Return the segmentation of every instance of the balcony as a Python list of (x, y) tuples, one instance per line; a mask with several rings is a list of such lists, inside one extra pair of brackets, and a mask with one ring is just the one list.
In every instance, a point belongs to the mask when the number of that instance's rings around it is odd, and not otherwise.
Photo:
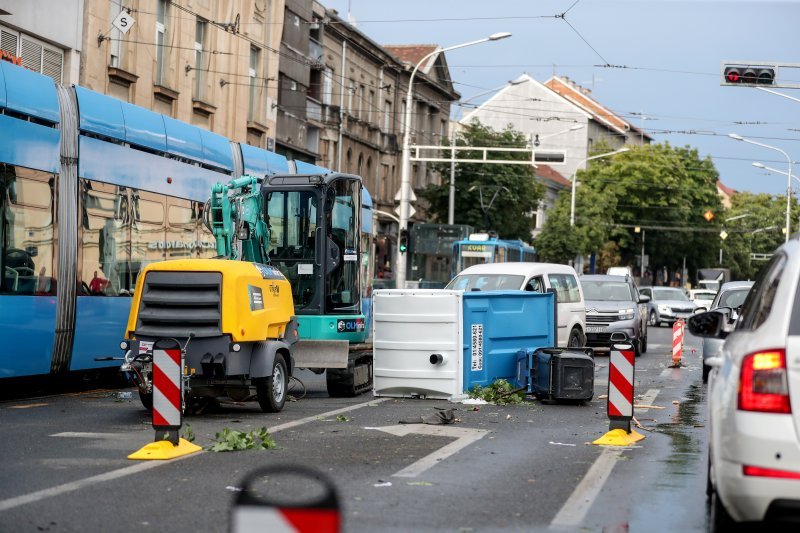
[(324, 53), (322, 44), (312, 39), (309, 40), (308, 56), (316, 62), (321, 63)]
[(322, 104), (310, 98), (307, 98), (307, 104), (306, 111), (308, 119), (313, 121), (322, 122), (323, 118), (322, 115)]

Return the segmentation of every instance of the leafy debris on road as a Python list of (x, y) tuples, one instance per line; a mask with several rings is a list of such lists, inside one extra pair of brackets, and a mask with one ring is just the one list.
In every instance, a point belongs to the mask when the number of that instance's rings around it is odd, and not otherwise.
[(433, 486), (433, 483), (432, 483), (425, 481), (417, 481), (413, 482), (407, 482), (408, 485), (413, 486)]
[(349, 420), (351, 419), (344, 415), (339, 415), (336, 417), (336, 421), (339, 422), (346, 422), (351, 421)]
[(180, 436), (189, 442), (194, 442), (195, 438), (195, 434), (192, 428), (189, 424), (186, 424), (186, 425), (181, 432)]
[(498, 379), (488, 386), (484, 387), (476, 384), (469, 392), (469, 397), (472, 398), (482, 399), (491, 404), (501, 405), (518, 404), (523, 402), (525, 396), (524, 387), (515, 389), (506, 379)]
[(275, 440), (270, 436), (267, 428), (262, 428), (245, 433), (240, 431), (225, 428), (220, 432), (216, 433), (217, 442), (207, 449), (213, 452), (224, 452), (257, 449), (261, 450), (277, 448)]

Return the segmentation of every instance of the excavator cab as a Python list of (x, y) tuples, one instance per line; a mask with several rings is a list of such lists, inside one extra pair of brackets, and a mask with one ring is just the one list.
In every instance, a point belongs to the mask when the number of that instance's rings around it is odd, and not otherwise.
[(367, 338), (366, 323), (361, 307), (360, 252), (361, 178), (353, 175), (330, 173), (321, 175), (278, 175), (265, 178), (260, 188), (265, 198), (270, 236), (268, 255), (270, 264), (280, 270), (291, 284), (301, 340), (362, 342)]

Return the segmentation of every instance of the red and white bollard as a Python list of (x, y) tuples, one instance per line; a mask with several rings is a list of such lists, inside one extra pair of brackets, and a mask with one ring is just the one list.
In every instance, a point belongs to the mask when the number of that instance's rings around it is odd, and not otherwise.
[(684, 340), (685, 323), (681, 318), (673, 323), (672, 359), (673, 365), (676, 367), (681, 366), (681, 362)]
[[(238, 493), (230, 514), (230, 533), (258, 533), (267, 531), (275, 533), (340, 533), (341, 523), (339, 500), (335, 486), (331, 480), (321, 472), (299, 465), (277, 465), (259, 469), (247, 475), (241, 485), (242, 490)], [(269, 478), (270, 484), (258, 483), (259, 478)]]
[(182, 422), (182, 373), (183, 363), (179, 346), (171, 349), (166, 349), (154, 347), (153, 352), (153, 399), (152, 422), (153, 427), (156, 432), (156, 440), (168, 440), (177, 446)]
[(628, 341), (613, 344), (610, 353), (608, 403), (609, 431), (601, 438), (592, 442), (596, 445), (627, 446), (644, 439), (644, 436), (631, 430), (631, 424), (634, 414), (635, 352), (632, 344)]
[(182, 414), (184, 353), (175, 339), (162, 339), (155, 342), (153, 349), (153, 397), (152, 424), (155, 431), (155, 441), (128, 456), (129, 459), (142, 460), (165, 460), (197, 452), (202, 448), (180, 437), (179, 433), (182, 426)]
[(608, 414), (610, 422), (610, 430), (622, 429), (630, 433), (630, 422), (633, 416), (635, 357), (635, 351), (630, 343), (613, 345), (610, 355), (608, 405)]

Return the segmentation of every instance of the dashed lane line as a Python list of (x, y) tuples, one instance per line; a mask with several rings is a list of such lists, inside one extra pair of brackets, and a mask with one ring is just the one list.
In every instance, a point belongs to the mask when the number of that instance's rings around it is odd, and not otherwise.
[[(180, 460), (201, 455), (203, 451), (195, 454), (179, 457), (171, 460), (157, 461), (147, 461), (94, 476), (26, 494), (0, 501), (0, 512), (24, 505), (85, 488), (92, 485), (121, 478), (138, 473)], [(379, 403), (387, 400), (390, 398), (380, 398), (357, 404), (267, 428), (271, 434), (290, 429), (314, 421)], [(86, 438), (87, 434), (76, 433), (67, 434), (55, 434), (51, 436)], [(109, 434), (94, 434), (103, 435), (107, 439)]]
[(584, 520), (589, 510), (602, 489), (622, 453), (622, 449), (606, 447), (592, 465), (586, 474), (551, 522), (550, 527), (555, 528), (573, 528), (579, 526)]

